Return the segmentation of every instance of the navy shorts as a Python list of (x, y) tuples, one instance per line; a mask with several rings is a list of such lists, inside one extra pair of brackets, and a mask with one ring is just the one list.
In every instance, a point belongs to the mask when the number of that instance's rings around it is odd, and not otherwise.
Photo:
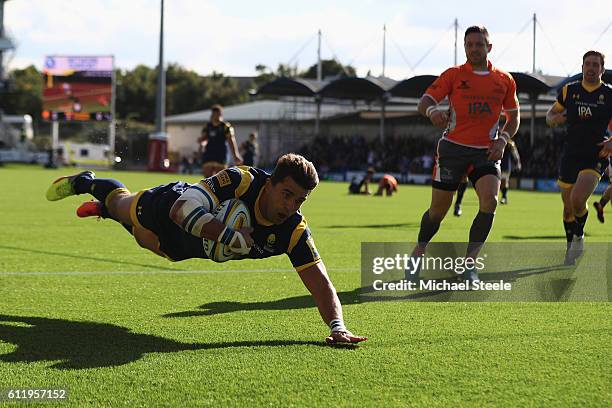
[(170, 219), (169, 214), (174, 203), (190, 185), (183, 182), (176, 182), (163, 185), (139, 192), (130, 211), (132, 222), (135, 226), (147, 229), (156, 234), (160, 243), (159, 249), (173, 261), (177, 261), (191, 258), (200, 253), (204, 254), (203, 250), (202, 239), (189, 234), (183, 230)]
[(576, 181), (579, 173), (583, 171), (589, 171), (601, 178), (606, 170), (610, 163), (609, 158), (601, 158), (596, 154), (582, 154), (579, 152), (564, 152), (561, 157), (558, 182), (561, 187), (573, 185)]

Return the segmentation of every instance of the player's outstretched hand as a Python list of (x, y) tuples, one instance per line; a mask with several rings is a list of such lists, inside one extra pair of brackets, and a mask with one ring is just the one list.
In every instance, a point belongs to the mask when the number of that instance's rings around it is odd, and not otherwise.
[(603, 158), (607, 157), (611, 155), (612, 155), (612, 137), (606, 139), (598, 144), (598, 146), (602, 146), (602, 148), (599, 153), (599, 156)]
[(366, 337), (353, 335), (350, 331), (333, 331), (325, 340), (327, 344), (351, 343), (357, 343), (365, 341), (369, 338)]

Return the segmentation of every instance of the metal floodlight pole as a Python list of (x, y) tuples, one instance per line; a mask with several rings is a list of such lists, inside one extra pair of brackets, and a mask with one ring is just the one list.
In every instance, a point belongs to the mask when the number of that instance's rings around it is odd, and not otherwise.
[(114, 59), (113, 55), (112, 59), (111, 88), (111, 116), (109, 124), (109, 151), (110, 167), (114, 166), (116, 156), (115, 154), (116, 136), (116, 77)]
[(161, 17), (160, 26), (159, 49), (159, 56), (157, 78), (156, 103), (156, 113), (155, 132), (159, 135), (164, 134), (165, 124), (165, 105), (166, 83), (166, 79), (164, 65), (163, 45), (164, 39), (164, 0), (161, 0)]
[(382, 56), (382, 77), (386, 76), (385, 75), (386, 59), (386, 25), (387, 24), (383, 25), (383, 37)]
[(317, 81), (322, 81), (322, 70), (321, 49), (321, 39), (322, 33), (320, 29), (318, 31), (318, 38), (317, 59)]
[[(1, 41), (4, 37), (4, 6), (5, 0), (0, 0), (0, 39)], [(0, 47), (0, 86), (4, 83), (2, 83), (4, 76), (4, 70), (3, 63), (4, 65), (3, 57), (4, 52)]]
[(532, 74), (536, 74), (536, 26), (537, 22), (536, 15), (534, 12), (533, 17), (533, 44), (532, 65)]

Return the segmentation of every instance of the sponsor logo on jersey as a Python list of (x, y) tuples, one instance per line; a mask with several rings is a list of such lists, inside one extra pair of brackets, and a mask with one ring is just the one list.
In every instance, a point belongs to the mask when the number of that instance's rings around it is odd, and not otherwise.
[(227, 172), (223, 171), (218, 173), (215, 177), (218, 181), (220, 187), (224, 187), (231, 184), (231, 179)]
[(580, 118), (585, 119), (592, 117), (592, 113), (590, 107), (588, 106), (578, 106), (578, 114)]

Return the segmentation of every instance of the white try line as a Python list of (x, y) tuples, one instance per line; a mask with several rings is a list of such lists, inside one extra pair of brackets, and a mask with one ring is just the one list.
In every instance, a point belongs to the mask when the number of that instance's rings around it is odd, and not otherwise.
[[(200, 274), (223, 273), (296, 273), (294, 269), (256, 269), (250, 270), (238, 269), (216, 270), (161, 270), (139, 271), (70, 271), (47, 272), (45, 271), (21, 272), (15, 271), (4, 272), (0, 272), (0, 278), (4, 276), (73, 276), (79, 276), (84, 275), (88, 276), (97, 275), (141, 275), (164, 274)], [(335, 268), (326, 270), (330, 273), (341, 272), (359, 272), (359, 270), (354, 268)]]

